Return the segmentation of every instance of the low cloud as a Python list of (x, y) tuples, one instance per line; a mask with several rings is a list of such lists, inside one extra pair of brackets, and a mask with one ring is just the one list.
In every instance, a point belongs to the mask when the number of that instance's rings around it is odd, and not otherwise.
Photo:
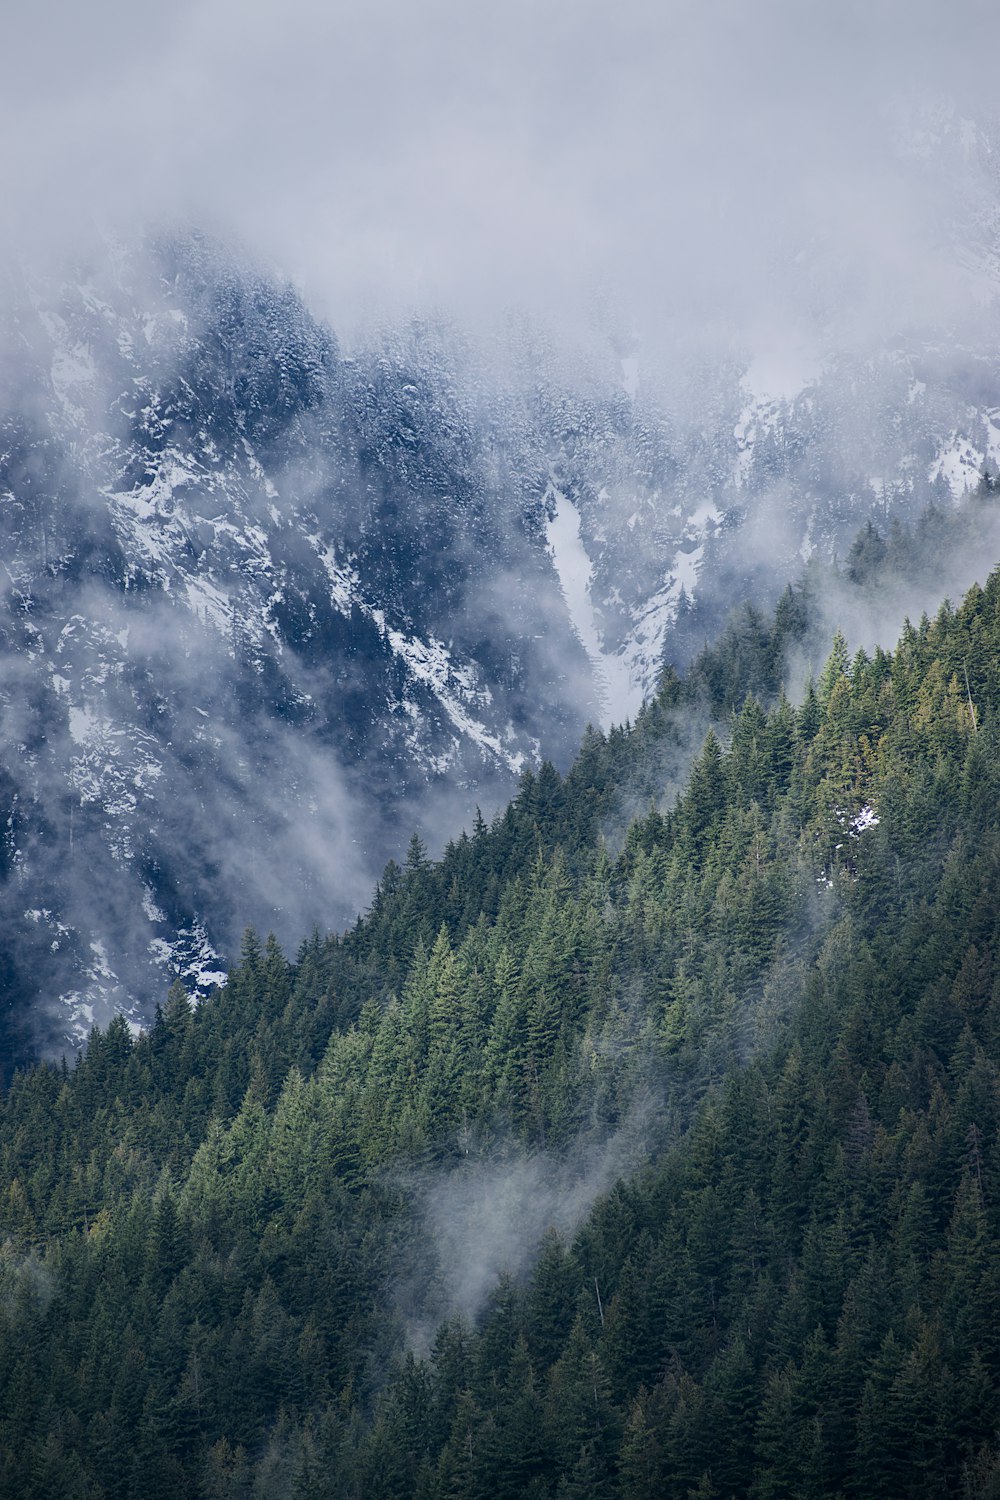
[(569, 1241), (599, 1196), (633, 1173), (648, 1156), (654, 1129), (655, 1106), (652, 1097), (640, 1091), (622, 1123), (613, 1131), (586, 1132), (561, 1151), (510, 1146), (481, 1151), (473, 1147), (456, 1165), (423, 1174), (406, 1174), (397, 1180), (414, 1205), (415, 1221), (423, 1238), (422, 1249), (409, 1257), (417, 1268), (395, 1286), (395, 1301), (406, 1326), (408, 1343), (418, 1354), (425, 1355), (442, 1320), (458, 1315), (473, 1321), (479, 1315), (502, 1274), (520, 1279), (532, 1268), (544, 1236), (552, 1231)]
[(0, 177), (13, 245), (62, 250), (94, 224), (133, 234), (144, 223), (198, 222), (286, 266), (341, 327), (368, 315), (437, 304), (470, 319), (516, 304), (586, 322), (607, 295), (620, 299), (623, 320), (666, 357), (682, 338), (700, 346), (738, 334), (776, 362), (831, 333), (862, 341), (889, 324), (967, 320), (976, 277), (949, 237), (959, 220), (967, 224), (996, 174), (980, 64), (999, 39), (995, 7), (982, 0), (852, 3), (829, 12), (783, 0), (750, 7), (727, 0), (608, 6), (589, 0), (485, 9), (447, 0), (378, 0), (360, 10), (296, 0), (287, 5), (210, 0), (155, 10), (104, 0), (82, 11), (65, 0), (46, 0), (9, 18), (1, 110), (9, 150)]

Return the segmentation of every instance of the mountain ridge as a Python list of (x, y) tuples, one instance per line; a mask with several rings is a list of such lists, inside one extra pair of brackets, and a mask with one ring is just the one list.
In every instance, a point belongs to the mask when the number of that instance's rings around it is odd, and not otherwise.
[[(479, 805), (500, 806), (524, 765), (568, 761), (586, 723), (625, 720), (654, 690), (665, 658), (682, 666), (721, 630), (735, 596), (770, 603), (808, 558), (847, 552), (860, 523), (873, 516), (881, 527), (929, 499), (952, 505), (938, 469), (957, 448), (975, 457), (948, 472), (954, 485), (992, 461), (990, 406), (968, 404), (959, 376), (925, 350), (924, 391), (911, 400), (910, 364), (835, 368), (794, 398), (750, 399), (736, 366), (719, 374), (693, 424), (672, 408), (672, 387), (631, 357), (589, 355), (575, 384), (565, 384), (566, 355), (527, 329), (511, 329), (497, 358), (426, 322), (346, 354), (297, 296), (206, 239), (174, 237), (58, 287), (30, 283), (8, 301), (8, 369), (2, 459), (5, 618), (8, 877), (1, 892), (10, 1002), (45, 1045), (75, 1045), (117, 1005), (140, 1025), (173, 974), (204, 993), (224, 970), (247, 919), (295, 943), (313, 926), (350, 921), (383, 864), (416, 825), (437, 845)], [(862, 407), (872, 409), (868, 450), (887, 466), (875, 485), (838, 457)], [(263, 850), (281, 850), (281, 875), (264, 878)]]

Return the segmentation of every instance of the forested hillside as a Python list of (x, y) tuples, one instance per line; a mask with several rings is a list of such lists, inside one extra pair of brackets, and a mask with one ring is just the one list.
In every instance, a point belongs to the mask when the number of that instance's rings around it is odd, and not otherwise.
[[(79, 1064), (20, 1073), (0, 1105), (0, 1497), (130, 1500), (256, 1497), (559, 1497), (699, 1500), (1000, 1495), (1000, 984), (1000, 576), (905, 632), (894, 651), (850, 656), (842, 636), (798, 708), (780, 694), (785, 650), (809, 625), (802, 595), (786, 594), (774, 619), (735, 629), (682, 680), (671, 671), (633, 726), (588, 735), (569, 774), (527, 773), (513, 805), (430, 863), (415, 838), (405, 867), (389, 866), (366, 917), (343, 938), (313, 938), (292, 961), (251, 933), (227, 986), (195, 1009), (176, 986), (149, 1033), (134, 1039), (123, 1020), (94, 1035)], [(694, 732), (701, 744), (675, 802)], [(732, 709), (719, 733), (703, 726)]]

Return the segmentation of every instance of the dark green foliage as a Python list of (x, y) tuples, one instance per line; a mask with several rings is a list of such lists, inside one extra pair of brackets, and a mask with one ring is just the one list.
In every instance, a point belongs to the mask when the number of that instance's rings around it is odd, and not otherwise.
[[(416, 839), (404, 867), (389, 866), (366, 918), (343, 938), (310, 938), (293, 963), (251, 932), (227, 987), (195, 1010), (176, 986), (145, 1036), (115, 1021), (73, 1066), (17, 1074), (0, 1108), (0, 1496), (163, 1497), (624, 1497), (628, 1499), (987, 1496), (998, 1492), (1000, 1356), (1000, 574), (961, 605), (906, 631), (895, 653), (851, 657), (841, 640), (799, 711), (782, 698), (774, 638), (795, 636), (797, 595), (785, 596), (774, 623), (746, 614), (728, 659), (705, 657), (686, 683), (671, 674), (632, 728), (588, 736), (570, 773), (528, 772), (512, 807), (431, 862)], [(544, 1236), (527, 1277), (501, 1279), (472, 1323), (454, 1313), (460, 1268), (436, 1256), (413, 1205), (423, 1190), (476, 1161), (558, 1164), (640, 1135), (644, 1164), (594, 1203), (566, 1237)], [(730, 714), (724, 731), (708, 733), (677, 803), (662, 794), (705, 694)], [(639, 795), (643, 799), (618, 848), (601, 835)], [(875, 569), (870, 537), (854, 562)]]

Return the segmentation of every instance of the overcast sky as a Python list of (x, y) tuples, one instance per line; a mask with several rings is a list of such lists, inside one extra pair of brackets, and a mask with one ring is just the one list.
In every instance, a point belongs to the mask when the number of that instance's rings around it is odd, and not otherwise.
[(565, 0), (202, 0), (150, 5), (128, 0), (42, 0), (7, 10), (0, 89), (6, 148), (0, 170), (7, 234), (32, 252), (69, 243), (93, 220), (129, 235), (148, 221), (195, 223), (241, 240), (297, 278), (334, 323), (430, 302), (462, 316), (520, 303), (575, 310), (599, 293), (620, 297), (640, 324), (739, 327), (761, 343), (807, 344), (836, 315), (851, 335), (887, 320), (964, 317), (976, 290), (948, 244), (948, 230), (981, 194), (985, 152), (961, 121), (981, 117), (1000, 40), (1000, 7), (992, 0)]

